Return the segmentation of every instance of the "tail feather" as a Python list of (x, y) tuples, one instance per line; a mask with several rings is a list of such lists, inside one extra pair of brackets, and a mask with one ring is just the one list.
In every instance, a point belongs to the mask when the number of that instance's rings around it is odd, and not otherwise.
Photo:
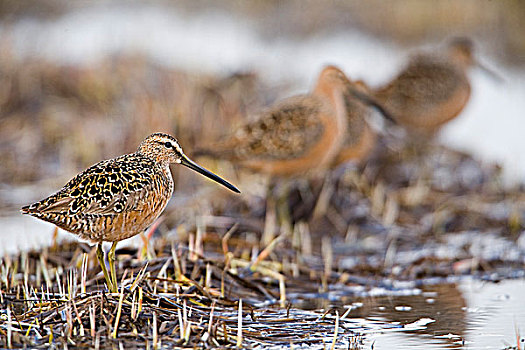
[(36, 216), (39, 214), (42, 214), (42, 209), (41, 202), (36, 202), (34, 203), (29, 205), (23, 206), (20, 210), (20, 211), (22, 214), (26, 214)]
[(23, 206), (20, 210), (21, 213), (24, 214), (30, 214), (36, 212), (36, 210), (30, 207), (33, 205), (25, 205), (27, 206)]

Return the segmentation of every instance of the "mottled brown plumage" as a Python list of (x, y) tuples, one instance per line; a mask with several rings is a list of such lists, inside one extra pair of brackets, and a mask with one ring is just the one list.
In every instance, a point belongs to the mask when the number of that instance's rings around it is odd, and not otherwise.
[(373, 92), (373, 97), (385, 108), (395, 121), (411, 130), (429, 132), (437, 130), (440, 126), (454, 118), (462, 111), (469, 99), (471, 90), (467, 72), (468, 68), (474, 64), (471, 41), (467, 39), (455, 39), (449, 45), (446, 54), (420, 54), (413, 57), (406, 68), (387, 85), (378, 89)]
[(213, 147), (201, 150), (195, 153), (229, 160), (244, 167), (273, 175), (290, 176), (302, 174), (313, 169), (320, 169), (330, 165), (344, 141), (347, 129), (346, 108), (343, 96), (348, 81), (345, 75), (336, 67), (328, 66), (321, 73), (314, 89), (311, 94), (291, 97), (262, 112), (255, 121), (242, 126)]
[[(83, 239), (95, 242), (108, 241), (112, 242), (122, 240), (140, 233), (155, 220), (164, 208), (173, 191), (173, 182), (169, 168), (158, 164), (155, 160), (138, 153), (99, 162), (73, 178), (57, 193), (27, 207), (21, 208), (23, 212), (52, 223), (64, 229), (77, 234)], [(133, 217), (140, 213), (140, 221)]]
[[(168, 164), (173, 163), (184, 165), (220, 183), (235, 192), (239, 192), (237, 188), (217, 176), (202, 168), (186, 157), (176, 139), (169, 135), (161, 133), (156, 133), (149, 136), (141, 143), (136, 152), (100, 162), (90, 167), (70, 180), (60, 191), (42, 200), (21, 209), (22, 213), (27, 214), (52, 223), (89, 241), (100, 244), (104, 241), (114, 242), (112, 253), (117, 242), (142, 232), (154, 222), (164, 210), (173, 192), (174, 184)], [(112, 290), (116, 290), (116, 281), (108, 281), (108, 285)], [(101, 264), (106, 275), (105, 266), (102, 260)]]

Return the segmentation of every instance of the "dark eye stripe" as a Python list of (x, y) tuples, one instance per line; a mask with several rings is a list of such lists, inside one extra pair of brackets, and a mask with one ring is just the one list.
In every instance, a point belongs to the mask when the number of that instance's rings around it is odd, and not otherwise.
[(168, 141), (164, 142), (156, 141), (158, 143), (166, 147), (167, 148), (173, 148), (173, 144), (172, 143)]

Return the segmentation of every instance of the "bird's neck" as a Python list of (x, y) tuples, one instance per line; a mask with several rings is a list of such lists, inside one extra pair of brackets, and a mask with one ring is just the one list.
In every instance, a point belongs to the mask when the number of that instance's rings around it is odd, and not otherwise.
[(344, 142), (348, 128), (347, 113), (346, 105), (344, 99), (344, 85), (338, 85), (318, 84), (314, 91), (314, 95), (327, 102), (331, 108), (331, 113), (324, 116), (332, 120), (327, 121), (329, 127), (333, 129), (332, 140), (332, 144), (329, 150), (326, 151), (325, 157), (328, 162), (331, 162), (338, 153)]
[(139, 148), (135, 154), (149, 159), (155, 163), (160, 167), (163, 169), (169, 169), (169, 165), (170, 163), (168, 159), (157, 152), (153, 152), (149, 151), (146, 149), (141, 149)]
[(344, 86), (340, 85), (329, 84), (321, 81), (319, 82), (314, 90), (313, 94), (329, 102), (333, 109), (334, 113), (334, 117), (339, 129), (344, 133), (346, 130), (346, 126), (347, 122), (346, 118), (346, 106), (344, 100)]
[(451, 61), (458, 67), (464, 71), (468, 70), (474, 63), (472, 57), (469, 56), (462, 52), (460, 52), (456, 50), (450, 50), (448, 54), (450, 58)]
[(325, 98), (332, 99), (333, 92), (334, 88), (333, 86), (326, 82), (321, 80), (317, 84), (314, 89), (313, 94), (317, 96)]

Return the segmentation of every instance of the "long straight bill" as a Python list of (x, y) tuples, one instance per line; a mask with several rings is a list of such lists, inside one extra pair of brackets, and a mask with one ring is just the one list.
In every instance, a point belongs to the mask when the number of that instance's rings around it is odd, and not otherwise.
[(184, 154), (181, 159), (181, 163), (180, 164), (185, 166), (205, 176), (222, 185), (226, 187), (232, 191), (240, 194), (240, 190), (225, 180), (206, 169), (197, 164), (186, 156)]
[(474, 65), (480, 69), (480, 70), (486, 74), (491, 78), (499, 83), (504, 83), (505, 81), (505, 79), (500, 75), (482, 63), (478, 61), (475, 61)]

